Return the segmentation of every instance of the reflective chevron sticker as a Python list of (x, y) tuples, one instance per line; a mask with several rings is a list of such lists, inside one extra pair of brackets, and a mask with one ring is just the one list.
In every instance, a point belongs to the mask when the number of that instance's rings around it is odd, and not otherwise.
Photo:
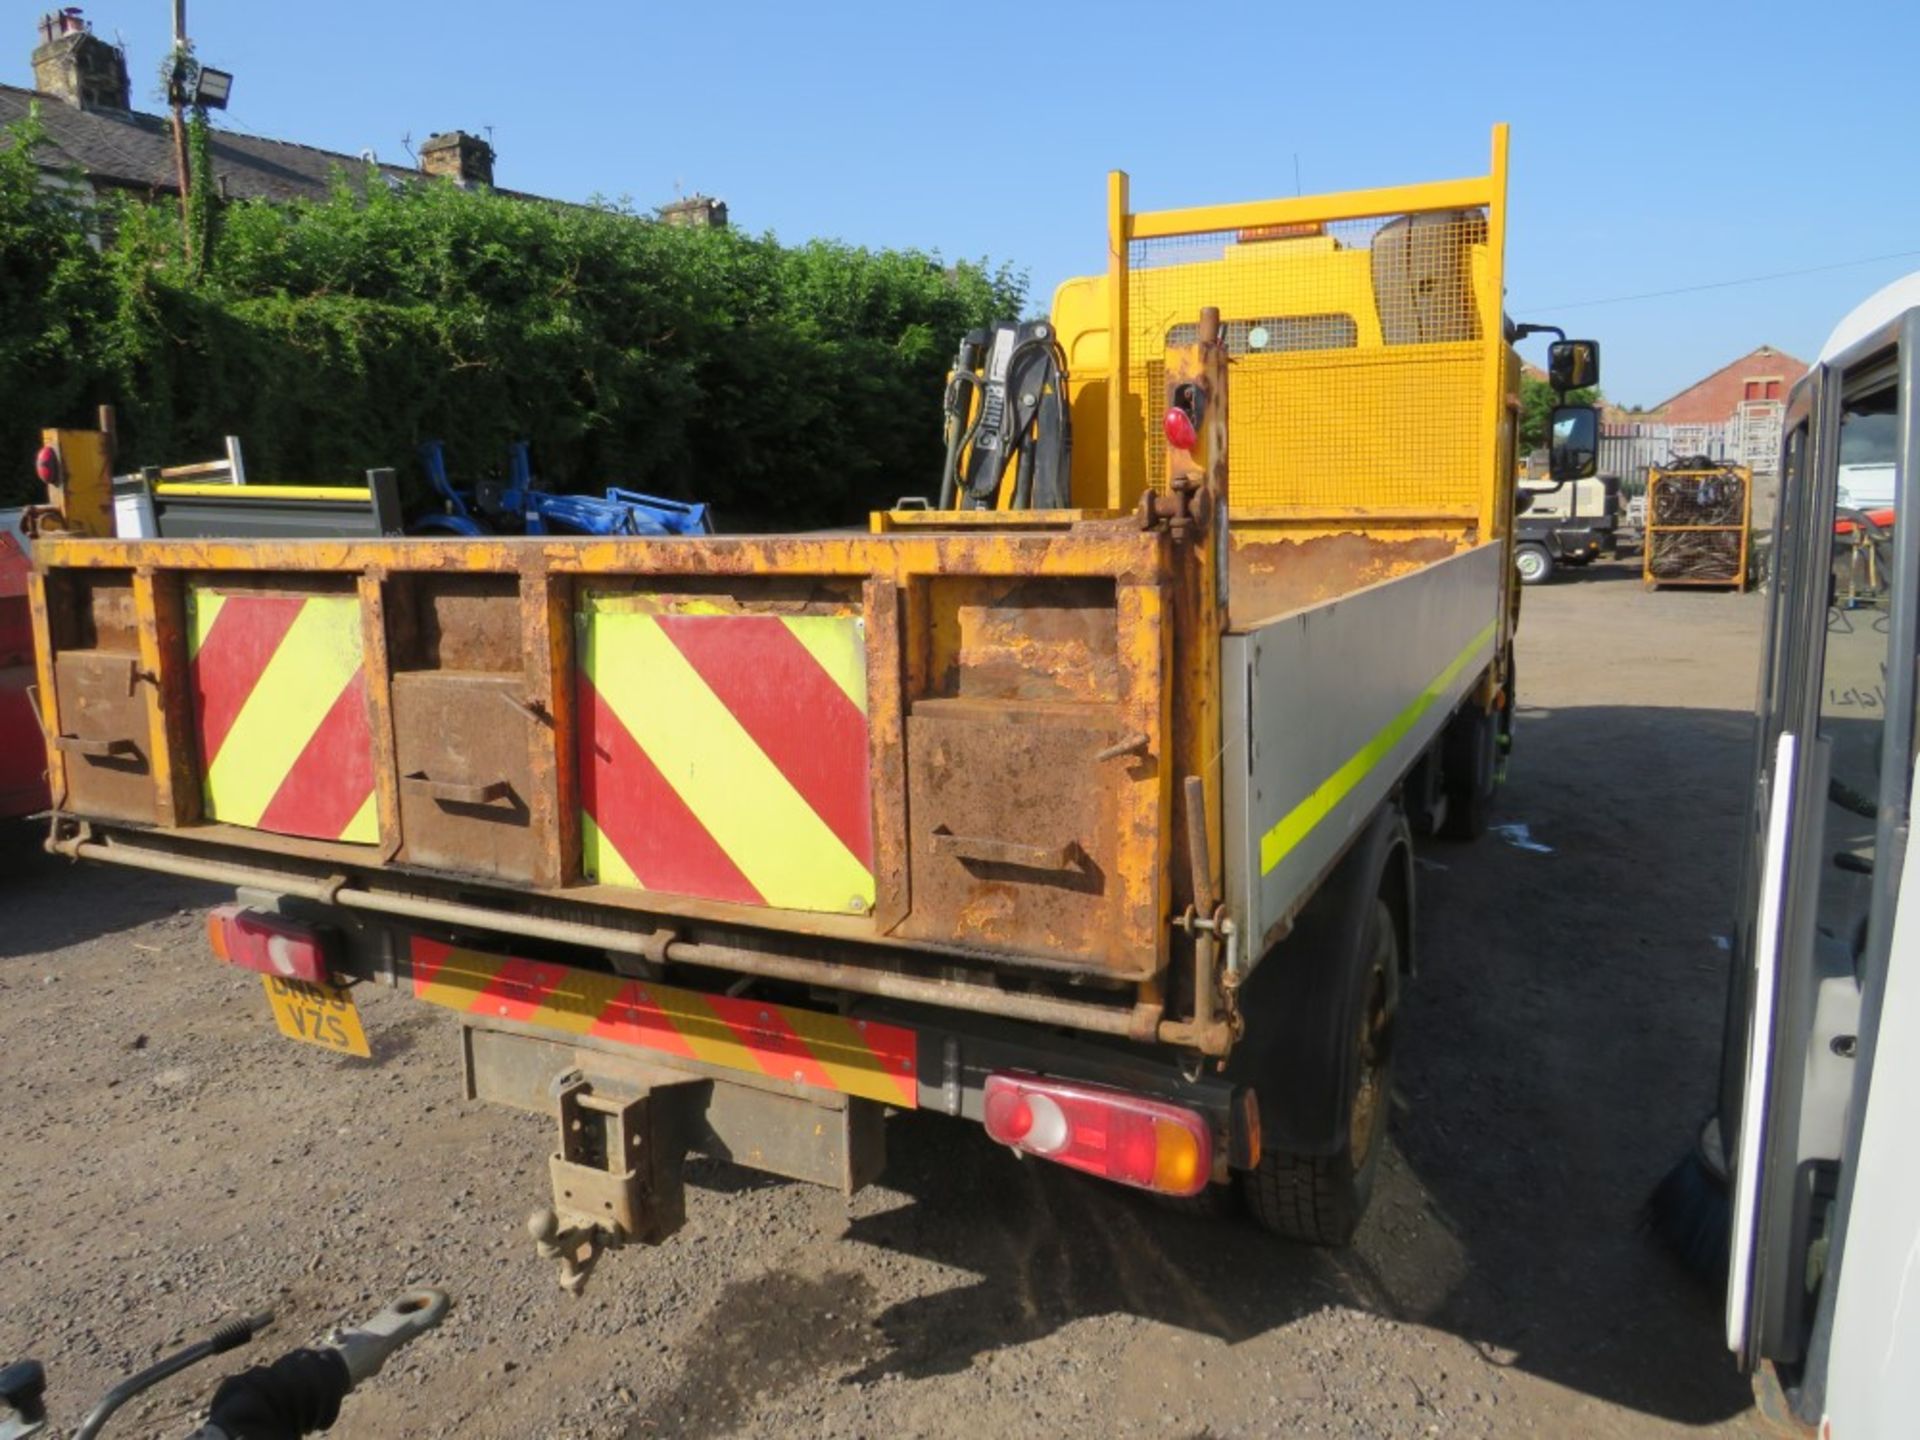
[(371, 844), (378, 840), (372, 740), (365, 691), (360, 607), (356, 596), (229, 593), (200, 583), (188, 588), (189, 675), (207, 818), (288, 835)]
[(714, 995), (545, 962), (502, 956), (414, 937), (410, 946), (414, 996), (481, 1020), (506, 1020), (626, 1044), (667, 1055), (861, 1097), (903, 1108), (917, 1108), (917, 1036), (911, 1029), (760, 1001)]
[(874, 904), (874, 885), (864, 627), (851, 615), (671, 613), (660, 597), (625, 595), (586, 596), (579, 613), (578, 669), (583, 871), (603, 883), (786, 909), (865, 914)]

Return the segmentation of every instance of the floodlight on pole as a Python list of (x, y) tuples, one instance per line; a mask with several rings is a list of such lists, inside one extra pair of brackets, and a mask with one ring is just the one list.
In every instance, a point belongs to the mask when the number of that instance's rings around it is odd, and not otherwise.
[(209, 109), (225, 109), (228, 103), (234, 76), (229, 72), (203, 66), (198, 70), (191, 102), (199, 107)]

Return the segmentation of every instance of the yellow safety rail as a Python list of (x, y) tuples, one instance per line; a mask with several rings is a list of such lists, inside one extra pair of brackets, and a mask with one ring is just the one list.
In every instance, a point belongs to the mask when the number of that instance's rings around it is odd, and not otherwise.
[(1165, 450), (1158, 440), (1166, 348), (1188, 343), (1200, 309), (1219, 306), (1232, 359), (1232, 504), (1238, 518), (1450, 522), (1490, 538), (1505, 528), (1515, 382), (1502, 312), (1508, 129), (1493, 130), (1490, 172), (1485, 176), (1370, 190), (1152, 212), (1133, 212), (1123, 171), (1108, 177), (1108, 270), (1061, 286), (1053, 310), (1073, 375), (1075, 428), (1083, 438), (1074, 466), (1074, 502), (1082, 508), (1128, 509), (1146, 488), (1164, 486)]

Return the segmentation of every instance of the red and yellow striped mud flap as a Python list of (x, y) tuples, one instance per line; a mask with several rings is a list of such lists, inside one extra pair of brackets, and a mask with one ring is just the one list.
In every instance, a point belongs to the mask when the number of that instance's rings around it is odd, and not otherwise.
[(901, 1108), (917, 1108), (917, 1042), (911, 1029), (760, 1001), (723, 997), (545, 962), (503, 957), (414, 936), (410, 947), (414, 996), (481, 1020), (502, 1019), (625, 1044), (669, 1056), (865, 1098)]
[(602, 883), (796, 910), (866, 914), (875, 897), (864, 624), (856, 614), (793, 615), (714, 613), (710, 602), (624, 593), (585, 595), (577, 613), (583, 871)]
[(202, 769), (205, 812), (210, 819), (284, 834), (371, 844), (378, 840), (372, 736), (366, 699), (360, 605), (356, 596), (225, 592), (210, 583), (190, 584), (187, 599), (191, 691)]

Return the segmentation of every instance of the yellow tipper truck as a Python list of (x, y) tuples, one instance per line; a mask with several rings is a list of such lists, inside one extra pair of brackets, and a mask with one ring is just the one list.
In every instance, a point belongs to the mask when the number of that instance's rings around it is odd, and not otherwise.
[(1488, 176), (1352, 193), (1137, 214), (1112, 176), (1107, 272), (1061, 286), (1051, 314), (1073, 429), (1069, 508), (904, 509), (875, 516), (869, 532), (655, 539), (132, 540), (43, 532), (31, 586), (58, 853), (231, 884), (238, 896), (208, 922), (216, 955), (260, 972), (275, 1021), (290, 1036), (365, 1054), (356, 988), (388, 985), (457, 1017), (468, 1094), (556, 1117), (550, 1203), (529, 1224), (571, 1286), (608, 1245), (666, 1239), (682, 1219), (681, 1160), (695, 1151), (853, 1190), (882, 1167), (885, 1118), (925, 1109), (967, 1119), (1017, 1150), (1165, 1195), (1245, 1202), (1274, 1231), (1344, 1243), (1363, 1211), (1384, 1135), (1397, 999), (1412, 962), (1413, 832), (1482, 828), (1509, 713), (1515, 363), (1501, 311), (1506, 132), (1496, 128)]

